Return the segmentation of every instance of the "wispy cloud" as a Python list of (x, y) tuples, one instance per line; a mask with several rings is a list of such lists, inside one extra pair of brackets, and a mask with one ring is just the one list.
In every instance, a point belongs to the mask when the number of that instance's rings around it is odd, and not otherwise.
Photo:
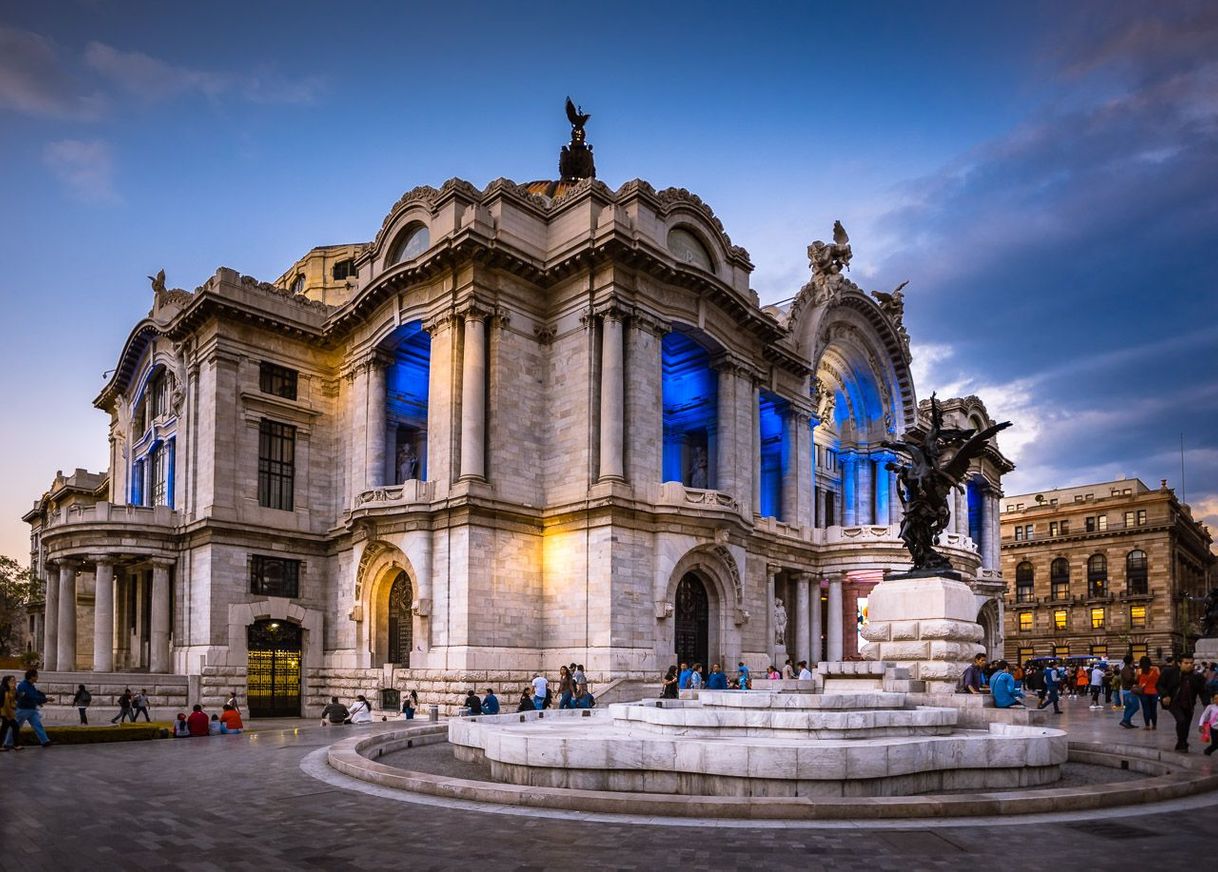
[(225, 72), (204, 70), (171, 63), (137, 51), (123, 51), (101, 42), (90, 42), (85, 51), (85, 62), (95, 72), (120, 89), (148, 103), (158, 102), (191, 93), (214, 99), (231, 96), (254, 103), (304, 104), (313, 102), (324, 87), (323, 78), (315, 76), (290, 78), (268, 68), (250, 72)]
[(86, 140), (65, 139), (49, 143), (43, 150), (43, 161), (73, 197), (89, 203), (110, 204), (122, 201), (113, 185), (113, 159), (108, 144), (100, 140)]
[(89, 120), (98, 117), (104, 109), (105, 101), (100, 94), (85, 90), (84, 85), (67, 71), (58, 47), (43, 36), (27, 31), (0, 25), (0, 108), (34, 116), (61, 119)]

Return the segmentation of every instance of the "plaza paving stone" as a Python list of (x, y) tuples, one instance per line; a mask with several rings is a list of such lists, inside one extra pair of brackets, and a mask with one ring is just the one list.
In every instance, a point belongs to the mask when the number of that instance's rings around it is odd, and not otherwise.
[[(595, 822), (497, 814), (399, 802), (331, 786), (310, 777), (299, 768), (302, 757), (351, 732), (349, 728), (321, 728), (313, 721), (265, 722), (243, 736), (38, 749), (0, 755), (0, 782), (5, 788), (0, 814), (0, 870), (225, 870), (398, 868), (412, 870), (470, 868), (503, 870), (638, 869), (736, 869), (754, 871), (774, 869), (1084, 869), (1213, 868), (1212, 836), (1218, 813), (1218, 796), (1206, 797), (1204, 808), (1055, 822), (1022, 822), (1014, 826), (949, 822), (942, 826), (894, 826), (888, 829), (726, 828)], [(1173, 735), (1165, 722), (1156, 733), (1117, 729), (1116, 714), (1067, 701), (1060, 721), (1075, 737), (1171, 747)]]

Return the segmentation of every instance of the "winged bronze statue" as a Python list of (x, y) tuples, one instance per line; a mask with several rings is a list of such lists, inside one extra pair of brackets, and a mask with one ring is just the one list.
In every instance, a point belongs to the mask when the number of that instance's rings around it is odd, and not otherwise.
[(582, 107), (577, 107), (568, 95), (566, 102), (566, 113), (571, 125), (571, 142), (562, 148), (559, 163), (559, 170), (562, 180), (572, 182), (588, 178), (595, 178), (596, 174), (592, 146), (587, 144), (584, 127), (591, 115), (582, 111)]
[(153, 291), (159, 293), (164, 293), (166, 290), (165, 280), (166, 276), (165, 271), (163, 268), (154, 276), (146, 276), (150, 280)]
[[(910, 575), (926, 575), (952, 571), (950, 560), (935, 549), (938, 537), (946, 527), (950, 518), (947, 501), (949, 495), (965, 478), (972, 460), (981, 455), (990, 439), (1012, 424), (1008, 421), (980, 429), (945, 428), (936, 396), (932, 393), (930, 419), (924, 433), (910, 432), (901, 441), (887, 441), (880, 443), (907, 458), (902, 462), (890, 462), (885, 466), (898, 476), (898, 493), (905, 510), (899, 533), (914, 561)], [(943, 458), (950, 451), (950, 458)]]
[(582, 107), (577, 107), (568, 95), (566, 102), (566, 114), (572, 126), (573, 130), (582, 130), (591, 116), (582, 112)]

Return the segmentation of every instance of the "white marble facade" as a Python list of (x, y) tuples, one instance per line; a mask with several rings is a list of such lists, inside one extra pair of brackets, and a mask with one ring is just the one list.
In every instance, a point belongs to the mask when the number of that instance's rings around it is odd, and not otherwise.
[[(507, 683), (576, 660), (598, 679), (654, 676), (683, 652), (726, 664), (843, 658), (855, 652), (857, 602), (885, 571), (908, 565), (897, 535), (901, 506), (881, 441), (918, 424), (902, 313), (840, 277), (814, 276), (787, 307), (762, 309), (748, 283), (753, 264), (697, 195), (635, 180), (614, 191), (599, 182), (472, 185), (454, 180), (410, 191), (393, 206), (372, 243), (314, 249), (272, 285), (223, 268), (193, 292), (156, 288), (150, 315), (135, 326), (96, 405), (112, 419), (110, 473), (76, 489), (62, 476), (30, 513), (36, 568), (47, 581), (42, 655), (46, 668), (146, 669), (244, 680), (250, 626), (272, 620), (298, 633), (308, 699), (325, 694), (345, 675), (379, 675), (399, 686), (431, 679), (441, 695), (482, 677)], [(978, 589), (979, 609), (1000, 602), (997, 496), (1009, 464), (994, 447), (959, 500), (943, 547)], [(978, 399), (945, 402), (945, 414), (979, 425), (989, 420)], [(780, 598), (787, 626), (773, 626)]]

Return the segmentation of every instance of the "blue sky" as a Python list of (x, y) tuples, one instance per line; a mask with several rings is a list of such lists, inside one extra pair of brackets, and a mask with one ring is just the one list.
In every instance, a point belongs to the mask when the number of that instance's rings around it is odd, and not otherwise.
[(919, 395), (975, 393), (1015, 425), (1001, 440), (1020, 468), (1007, 482), (1008, 493), (1130, 475), (1178, 485), (1183, 433), (1189, 503), (1218, 528), (1218, 280), (1211, 262), (1218, 247), (1218, 5), (1197, 3), (961, 4), (582, 4), (428, 4), (0, 2), (0, 294), (3, 300), (0, 389), (8, 416), (0, 437), (0, 553), (24, 555), (29, 541), (19, 518), (59, 469), (105, 466), (107, 420), (90, 405), (130, 328), (151, 306), (147, 275), (164, 266), (170, 285), (192, 289), (222, 265), (271, 280), (312, 245), (370, 239), (403, 190), (460, 175), (480, 186), (495, 178), (552, 178), (567, 129), (561, 103), (569, 92), (593, 117), (588, 129), (601, 178), (613, 187), (634, 177), (689, 188), (708, 202), (756, 263), (753, 284), (765, 302), (791, 297), (807, 277), (806, 246), (842, 219), (855, 245), (854, 279), (870, 289), (890, 289), (904, 279)]

